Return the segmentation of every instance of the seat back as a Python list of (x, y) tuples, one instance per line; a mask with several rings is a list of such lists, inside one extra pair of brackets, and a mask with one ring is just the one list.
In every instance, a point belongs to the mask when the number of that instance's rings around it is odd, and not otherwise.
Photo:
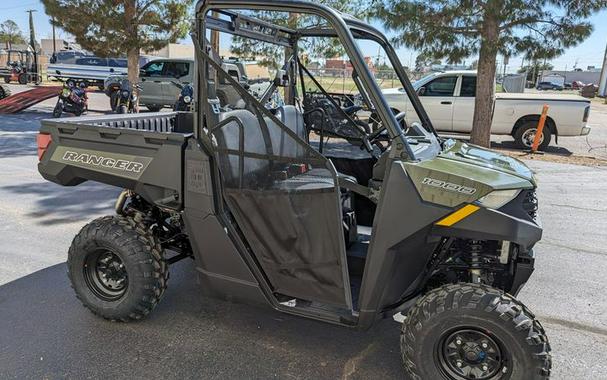
[(220, 151), (220, 163), (222, 171), (226, 184), (236, 186), (241, 177), (245, 181), (250, 181), (260, 177), (266, 177), (269, 173), (269, 160), (261, 158), (241, 157), (236, 153), (242, 146), (244, 152), (263, 155), (267, 155), (267, 150), (266, 145), (258, 118), (250, 111), (243, 109), (239, 109), (221, 113), (219, 118), (221, 123), (229, 119), (226, 124), (216, 129), (212, 132), (216, 139), (218, 147)]
[[(268, 118), (264, 118), (268, 126), (272, 143), (273, 153), (278, 156), (293, 158), (300, 158), (304, 156), (305, 150), (303, 146), (280, 127), (276, 125)], [(298, 136), (305, 142), (307, 142), (307, 134), (302, 113), (293, 105), (285, 105), (277, 109), (276, 116), (283, 124)]]

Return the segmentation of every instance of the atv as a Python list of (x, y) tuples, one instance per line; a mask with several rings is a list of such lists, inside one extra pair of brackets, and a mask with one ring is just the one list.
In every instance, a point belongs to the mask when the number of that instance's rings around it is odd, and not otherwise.
[[(280, 312), (363, 330), (385, 317), (402, 321), (400, 344), (404, 373), (414, 379), (547, 379), (551, 371), (550, 342), (533, 313), (515, 297), (534, 271), (534, 247), (543, 234), (537, 215), (536, 180), (527, 166), (515, 159), (470, 144), (438, 137), (388, 39), (370, 24), (316, 3), (302, 1), (208, 0), (197, 3), (193, 37), (197, 69), (191, 113), (134, 114), (44, 120), (38, 136), (39, 172), (48, 180), (70, 187), (91, 180), (124, 188), (116, 203), (116, 214), (91, 221), (76, 235), (68, 252), (68, 273), (77, 296), (87, 308), (104, 319), (128, 322), (145, 318), (161, 301), (167, 285), (170, 265), (182, 259), (193, 259), (202, 294), (255, 305), (267, 305)], [(225, 71), (207, 36), (220, 33), (219, 41), (242, 41), (274, 52), (276, 75), (260, 102), (238, 80)], [(304, 65), (312, 45), (324, 39), (339, 43), (352, 65), (351, 79), (356, 88), (356, 108), (338, 101), (340, 97), (324, 88), (328, 81), (315, 77)], [(405, 113), (393, 114), (361, 50), (376, 51), (379, 46), (393, 68), (421, 123), (408, 124)], [(239, 95), (239, 100), (222, 105), (216, 92), (225, 80)], [(295, 13), (299, 27), (276, 25), (261, 17), (276, 11), (286, 20)], [(283, 95), (284, 105), (268, 106), (272, 92)], [(369, 127), (368, 115), (373, 115), (374, 130)]]

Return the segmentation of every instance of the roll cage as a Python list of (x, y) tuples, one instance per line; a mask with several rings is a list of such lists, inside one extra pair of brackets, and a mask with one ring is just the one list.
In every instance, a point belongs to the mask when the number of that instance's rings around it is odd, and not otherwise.
[[(364, 97), (371, 102), (377, 115), (385, 127), (391, 139), (399, 142), (408, 160), (414, 161), (418, 159), (411, 147), (404, 131), (383, 96), (367, 65), (355, 39), (366, 39), (376, 42), (384, 49), (393, 65), (398, 78), (401, 82), (423, 127), (441, 141), (436, 132), (394, 50), (381, 32), (360, 20), (322, 5), (304, 1), (280, 0), (271, 2), (256, 0), (209, 0), (199, 2), (197, 6), (196, 32), (193, 36), (195, 43), (203, 53), (209, 51), (207, 39), (202, 37), (207, 29), (213, 30), (241, 37), (248, 38), (281, 46), (292, 49), (293, 55), (301, 68), (297, 53), (297, 40), (308, 37), (321, 37), (338, 38), (350, 59), (358, 80), (356, 84), (364, 86)], [(273, 24), (235, 12), (240, 9), (311, 14), (320, 17), (328, 22), (328, 27), (314, 27), (295, 29)], [(208, 85), (200, 82), (199, 103), (199, 118), (204, 121), (203, 112), (215, 112), (208, 107), (217, 107), (208, 100), (213, 98)], [(225, 16), (223, 19), (210, 14), (211, 10)], [(201, 63), (206, 61), (204, 56), (198, 57)], [(194, 132), (199, 136), (204, 134), (197, 130)], [(296, 78), (297, 74), (294, 70), (291, 77)], [(299, 78), (303, 79), (301, 69)], [(203, 126), (199, 122), (197, 129)], [(294, 64), (287, 69), (294, 69)], [(218, 72), (222, 67), (217, 67)]]

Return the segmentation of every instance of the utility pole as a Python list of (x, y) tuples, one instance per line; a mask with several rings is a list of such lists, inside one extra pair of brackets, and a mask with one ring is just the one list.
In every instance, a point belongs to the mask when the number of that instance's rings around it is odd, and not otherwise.
[(36, 43), (34, 26), (33, 19), (33, 12), (36, 12), (36, 10), (32, 9), (25, 11), (29, 13), (29, 17), (30, 37), (30, 45), (33, 51), (34, 63), (34, 73), (36, 76), (35, 80), (37, 83), (38, 75), (38, 59), (36, 47)]
[(56, 56), (56, 41), (55, 24), (55, 20), (54, 15), (51, 20), (52, 29), (53, 47), (53, 56)]

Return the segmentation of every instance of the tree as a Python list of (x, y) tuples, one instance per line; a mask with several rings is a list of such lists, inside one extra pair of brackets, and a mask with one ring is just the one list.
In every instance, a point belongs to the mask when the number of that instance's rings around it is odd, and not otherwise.
[(132, 84), (138, 82), (139, 76), (139, 59), (141, 51), (148, 51), (157, 50), (185, 36), (189, 28), (187, 18), (192, 0), (181, 1), (177, 0), (109, 0), (105, 1), (91, 0), (42, 0), (46, 12), (49, 16), (54, 17), (54, 25), (73, 35), (78, 43), (84, 48), (101, 57), (122, 56), (126, 53), (128, 64), (128, 77)]
[(541, 51), (542, 55), (548, 58), (562, 54), (566, 48), (576, 45), (590, 35), (593, 28), (586, 20), (592, 13), (607, 6), (607, 0), (547, 0), (543, 1), (529, 0), (437, 0), (433, 1), (419, 0), (378, 0), (374, 12), (376, 18), (384, 22), (386, 28), (398, 33), (393, 42), (397, 45), (404, 45), (418, 50), (422, 53), (437, 58), (446, 58), (450, 64), (478, 54), (478, 75), (471, 142), (489, 147), (493, 97), (495, 90), (496, 59), (498, 53), (510, 56), (516, 54)]
[(26, 43), (25, 39), (22, 34), (21, 30), (15, 22), (9, 19), (5, 21), (0, 24), (0, 42), (5, 43), (6, 48), (10, 49), (13, 44), (22, 44)]
[(436, 59), (429, 56), (425, 54), (418, 54), (415, 60), (415, 70), (419, 72), (423, 71), (427, 68), (433, 65), (437, 64), (437, 65), (441, 63), (440, 59)]

